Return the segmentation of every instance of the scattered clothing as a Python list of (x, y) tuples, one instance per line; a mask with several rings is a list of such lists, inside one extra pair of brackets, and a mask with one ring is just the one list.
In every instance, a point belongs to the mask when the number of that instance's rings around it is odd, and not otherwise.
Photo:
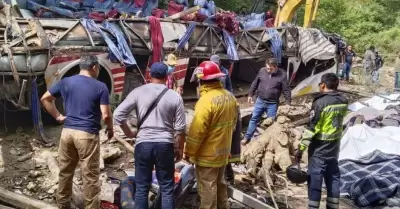
[(343, 195), (348, 195), (355, 201), (356, 205), (360, 207), (373, 206), (377, 205), (394, 196), (400, 188), (400, 155), (395, 155), (387, 154), (377, 150), (364, 156), (358, 160), (340, 160), (341, 186), (340, 190)]
[(235, 15), (236, 17), (235, 13), (231, 12), (221, 12), (216, 14), (216, 22), (219, 27), (226, 30), (229, 34), (234, 35), (238, 33), (239, 33), (239, 22), (236, 20)]
[(151, 17), (153, 16), (149, 17), (148, 16), (150, 27), (151, 42), (153, 47), (152, 50), (152, 60), (150, 64), (150, 65), (156, 62), (160, 62), (162, 58), (161, 53), (163, 45), (164, 40), (161, 27), (160, 21), (155, 17)]
[(267, 28), (268, 35), (270, 36), (270, 40), (272, 44), (272, 53), (273, 53), (275, 58), (277, 59), (278, 63), (281, 63), (282, 59), (282, 50), (283, 52), (282, 46), (283, 44), (281, 39), (280, 34), (275, 28)]
[(227, 47), (227, 54), (230, 60), (239, 60), (239, 58), (238, 53), (236, 49), (236, 45), (234, 40), (234, 36), (228, 32), (228, 31), (224, 29), (223, 32), (223, 36), (225, 44)]
[(194, 23), (190, 23), (190, 25), (188, 26), (186, 31), (182, 38), (179, 40), (177, 50), (179, 50), (183, 49), (183, 48), (190, 39), (190, 38), (192, 35), (196, 26), (196, 23), (192, 22)]

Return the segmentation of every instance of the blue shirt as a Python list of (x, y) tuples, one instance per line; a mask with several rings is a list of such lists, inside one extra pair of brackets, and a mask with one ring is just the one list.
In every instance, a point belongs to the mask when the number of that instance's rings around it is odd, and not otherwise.
[(231, 92), (233, 92), (233, 90), (231, 80), (229, 75), (229, 71), (225, 68), (226, 67), (220, 66), (221, 72), (225, 74), (226, 74), (226, 76), (222, 78), (221, 79), (222, 82), (225, 89)]
[(62, 97), (64, 101), (64, 109), (66, 114), (66, 118), (64, 123), (64, 127), (67, 128), (84, 131), (93, 134), (98, 134), (101, 127), (101, 114), (100, 105), (109, 105), (109, 92), (107, 86), (103, 83), (93, 78), (81, 75), (75, 75), (63, 79), (49, 89), (50, 94), (55, 97)]

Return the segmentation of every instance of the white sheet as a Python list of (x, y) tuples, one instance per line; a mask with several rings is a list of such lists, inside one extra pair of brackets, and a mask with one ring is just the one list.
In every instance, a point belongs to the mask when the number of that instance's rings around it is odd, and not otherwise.
[[(398, 100), (400, 96), (400, 94), (392, 94), (388, 95), (383, 95), (381, 96), (388, 98), (386, 99), (379, 96), (375, 96), (363, 102), (366, 104), (368, 104), (369, 107), (372, 107), (378, 110), (384, 110), (387, 106), (392, 105), (399, 105), (400, 103), (400, 101), (390, 101), (393, 100)], [(363, 108), (363, 107), (367, 107), (365, 105), (360, 103), (361, 102), (356, 102), (348, 106), (348, 109), (352, 111), (357, 111)]]
[(339, 160), (347, 159), (351, 159), (356, 160), (365, 155), (374, 151), (375, 150), (379, 150), (385, 153), (390, 154), (395, 154), (400, 155), (400, 127), (385, 127), (377, 129), (375, 128), (371, 128), (364, 124), (359, 124), (361, 125), (356, 125), (349, 128), (344, 135), (341, 140), (341, 144), (339, 156)]

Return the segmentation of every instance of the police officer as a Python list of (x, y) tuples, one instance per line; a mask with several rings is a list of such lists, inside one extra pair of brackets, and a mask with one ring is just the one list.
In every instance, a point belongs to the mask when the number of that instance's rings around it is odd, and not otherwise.
[(347, 98), (340, 94), (337, 90), (339, 83), (338, 77), (333, 73), (326, 73), (321, 78), (321, 82), (319, 83), (320, 93), (313, 101), (312, 108), (310, 115), (310, 122), (304, 131), (300, 145), (295, 155), (298, 164), (301, 159), (303, 151), (308, 148), (309, 163), (308, 168), (308, 190), (309, 202), (308, 204), (310, 209), (318, 209), (320, 204), (322, 183), (324, 178), (327, 190), (327, 199), (326, 203), (327, 209), (335, 209), (339, 208), (340, 180), (340, 174), (338, 164), (338, 156), (340, 148), (340, 141), (343, 129), (342, 123), (347, 111), (348, 102)]

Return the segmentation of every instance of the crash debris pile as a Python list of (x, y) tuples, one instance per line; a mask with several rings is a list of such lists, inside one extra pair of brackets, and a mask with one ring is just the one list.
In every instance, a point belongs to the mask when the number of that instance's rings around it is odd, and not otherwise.
[[(0, 138), (0, 209), (3, 204), (20, 208), (47, 208), (51, 209), (55, 208), (55, 194), (58, 187), (59, 170), (57, 147), (46, 147), (29, 135), (18, 130), (16, 134), (10, 134), (4, 138)], [(117, 143), (112, 141), (107, 141), (102, 129), (100, 136), (101, 141), (100, 158), (102, 192), (100, 196), (103, 201), (114, 202), (114, 191), (119, 185), (112, 182), (108, 176), (110, 175), (118, 177), (124, 174), (123, 170), (133, 166), (133, 156)], [(73, 204), (78, 208), (83, 208), (83, 192), (82, 188), (83, 182), (81, 171), (78, 164), (73, 181)], [(56, 143), (59, 139), (60, 129), (54, 131), (54, 136), (50, 136)]]
[(34, 17), (45, 18), (67, 18), (76, 19), (85, 18), (100, 21), (108, 19), (148, 17), (153, 16), (159, 18), (163, 18), (188, 21), (204, 22), (212, 24), (216, 24), (222, 28), (226, 29), (230, 34), (236, 34), (240, 29), (249, 29), (267, 26), (268, 27), (273, 27), (274, 18), (271, 12), (262, 13), (258, 14), (254, 13), (246, 15), (239, 15), (230, 11), (225, 11), (217, 7), (214, 1), (202, 0), (195, 0), (191, 6), (187, 0), (171, 0), (167, 1), (166, 8), (160, 8), (159, 1), (151, 0), (106, 0), (102, 1), (86, 0), (79, 1), (67, 0), (54, 1), (46, 0), (36, 1), (38, 0), (27, 0), (26, 5), (18, 5), (18, 9), (24, 11), (22, 15), (26, 18)]
[(241, 160), (246, 166), (247, 174), (256, 180), (262, 180), (266, 187), (275, 184), (271, 177), (276, 172), (275, 168), (279, 168), (279, 170), (284, 171), (292, 164), (291, 154), (293, 155), (295, 149), (298, 145), (300, 141), (302, 132), (302, 127), (294, 127), (298, 122), (305, 119), (308, 120), (309, 104), (305, 105), (292, 107), (290, 111), (288, 111), (287, 107), (280, 107), (278, 110), (278, 116), (275, 122), (269, 118), (265, 119), (257, 130), (262, 133), (251, 141), (248, 145), (242, 147)]

